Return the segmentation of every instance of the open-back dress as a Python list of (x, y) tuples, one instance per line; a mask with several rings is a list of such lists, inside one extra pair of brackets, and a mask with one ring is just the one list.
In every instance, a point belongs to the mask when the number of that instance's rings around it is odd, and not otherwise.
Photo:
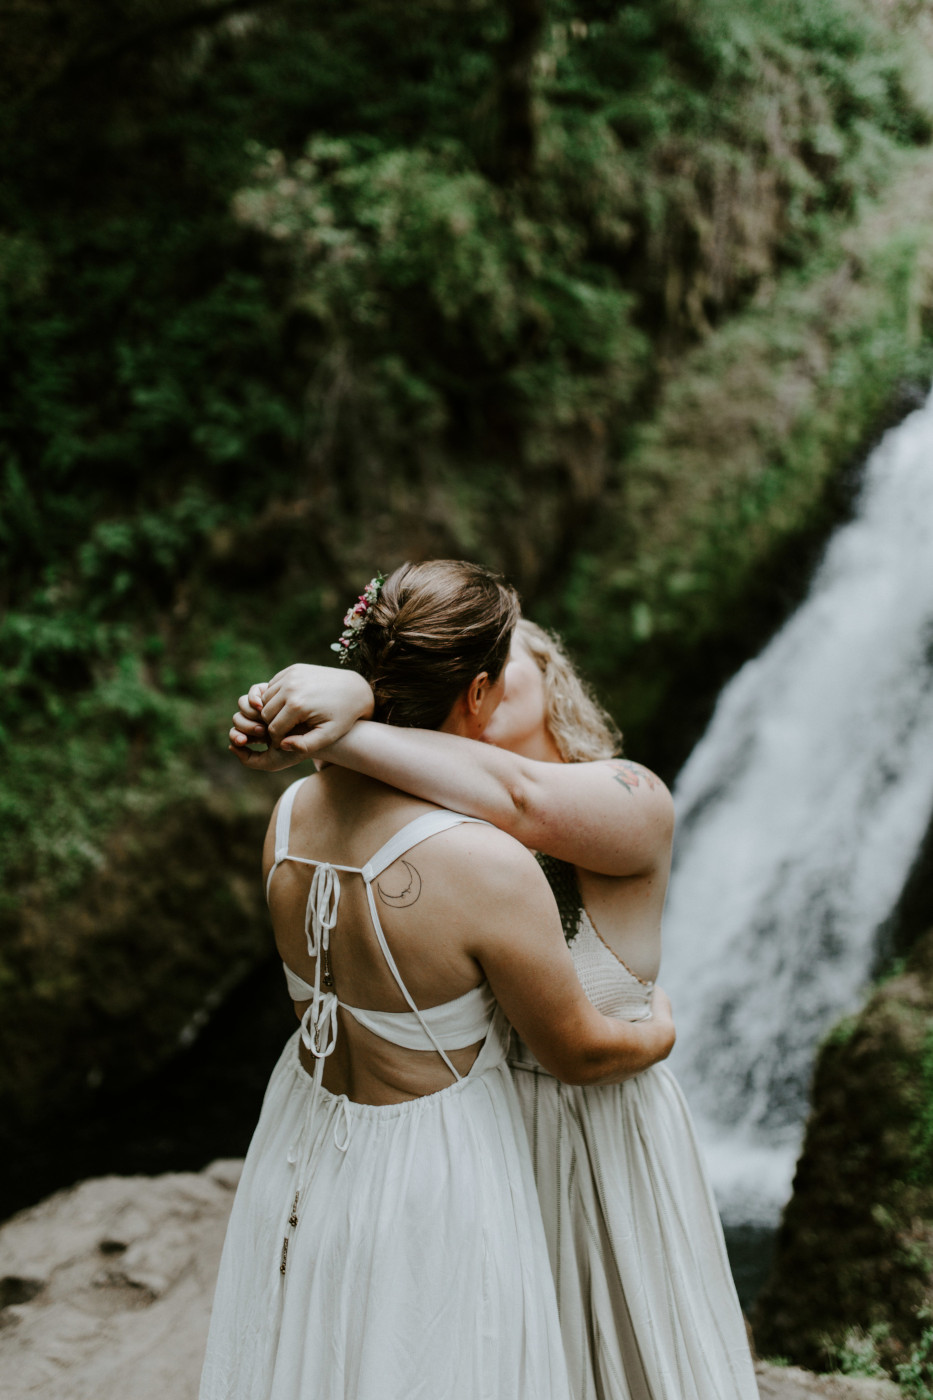
[[(417, 843), (472, 818), (436, 809), (407, 824), (362, 868), (317, 861), (289, 850), (290, 818), (299, 782), (289, 787), (279, 807), (274, 869), (287, 859), (315, 867), (305, 927), (316, 976), (313, 986), (285, 968), (291, 997), (311, 1004), (273, 1071), (234, 1203), (221, 1262), (199, 1400), (571, 1400), (547, 1250), (516, 1092), (506, 1062), (509, 1027), (486, 982), (448, 1003), (420, 1010), (404, 985), (381, 928), (371, 885), (378, 875)], [(420, 1098), (384, 1106), (357, 1103), (323, 1088), (323, 1064), (338, 1034), (338, 1006), (388, 1043), (438, 1054), (451, 1073), (450, 1086)], [(363, 879), (379, 947), (410, 1011), (391, 1013), (349, 1007), (322, 983), (322, 964), (332, 936), (340, 938), (337, 916), (341, 876)], [(447, 1052), (482, 1042), (482, 1049), (467, 1075), (457, 1073)], [(313, 1077), (298, 1061), (301, 1041), (316, 1059)]]
[[(573, 1400), (759, 1400), (744, 1321), (734, 1287), (720, 1222), (686, 1104), (671, 1070), (660, 1063), (622, 1084), (582, 1088), (564, 1085), (549, 1075), (516, 1037), (510, 1058), (530, 1145), (555, 1282)], [(652, 984), (641, 980), (605, 945), (580, 901), (573, 867), (545, 856), (541, 861), (557, 898), (576, 971), (590, 1001), (605, 1016), (635, 1021), (649, 1018)]]

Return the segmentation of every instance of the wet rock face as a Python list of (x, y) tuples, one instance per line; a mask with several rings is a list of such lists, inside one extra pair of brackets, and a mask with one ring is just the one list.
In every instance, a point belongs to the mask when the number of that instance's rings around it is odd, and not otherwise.
[(823, 1366), (859, 1338), (871, 1338), (879, 1360), (889, 1368), (906, 1359), (930, 1322), (922, 1314), (933, 1305), (933, 930), (917, 941), (903, 970), (879, 988), (859, 1015), (841, 1023), (826, 1041), (817, 1063), (810, 1120), (790, 1202), (779, 1232), (772, 1275), (758, 1302), (754, 1333), (761, 1353), (786, 1356), (804, 1365)]
[(81, 1112), (100, 1088), (117, 1090), (146, 1079), (178, 1050), (191, 1043), (216, 1007), (273, 946), (259, 873), (262, 839), (279, 788), (255, 778), (165, 804), (164, 808), (125, 821), (102, 855), (100, 869), (75, 896), (61, 903), (39, 884), (21, 902), (17, 925), (6, 931), (5, 952), (16, 972), (0, 983), (0, 1123), (26, 1126)]
[(180, 1173), (159, 1177), (105, 1178), (88, 1181), (18, 1215), (0, 1230), (0, 1391), (7, 1400), (56, 1396), (60, 1400), (151, 1400), (194, 1400), (197, 1392), (215, 1276), (240, 1164), (219, 1161), (201, 1173)]

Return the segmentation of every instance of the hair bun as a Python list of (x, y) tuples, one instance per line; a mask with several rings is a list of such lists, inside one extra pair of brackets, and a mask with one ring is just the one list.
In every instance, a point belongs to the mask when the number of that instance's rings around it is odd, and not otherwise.
[(418, 564), (404, 563), (387, 578), (359, 636), (352, 658), (375, 692), (374, 718), (408, 727), (439, 728), (457, 700), (475, 678), (485, 672), (495, 682), (504, 667), (519, 611), (517, 594), (488, 570), (466, 561), (436, 560)]

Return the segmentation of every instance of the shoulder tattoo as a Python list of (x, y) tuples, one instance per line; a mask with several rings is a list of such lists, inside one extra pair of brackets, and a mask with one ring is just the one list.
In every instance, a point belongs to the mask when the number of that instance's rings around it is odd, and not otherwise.
[(404, 859), (399, 862), (404, 869), (400, 872), (392, 869), (387, 889), (382, 878), (376, 881), (376, 888), (380, 898), (385, 904), (398, 908), (406, 908), (417, 902), (422, 890), (422, 882), (419, 872), (411, 863)]
[(660, 781), (654, 773), (637, 763), (619, 759), (607, 761), (606, 766), (610, 771), (614, 780), (631, 793), (641, 786), (646, 786), (653, 790), (660, 786)]

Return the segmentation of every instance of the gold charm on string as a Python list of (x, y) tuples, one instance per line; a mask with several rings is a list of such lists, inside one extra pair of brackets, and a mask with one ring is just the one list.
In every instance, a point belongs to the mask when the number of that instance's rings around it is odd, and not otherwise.
[(330, 962), (329, 951), (325, 948), (323, 951), (323, 985), (332, 990), (335, 984)]
[[(296, 1191), (290, 1215), (288, 1219), (288, 1225), (292, 1231), (297, 1227), (298, 1221), (297, 1208), (299, 1196), (299, 1191)], [(283, 1243), (280, 1264), (280, 1273), (285, 1276), (287, 1261), (287, 1256), (289, 1245), (289, 1236), (286, 1235), (283, 1239)]]

